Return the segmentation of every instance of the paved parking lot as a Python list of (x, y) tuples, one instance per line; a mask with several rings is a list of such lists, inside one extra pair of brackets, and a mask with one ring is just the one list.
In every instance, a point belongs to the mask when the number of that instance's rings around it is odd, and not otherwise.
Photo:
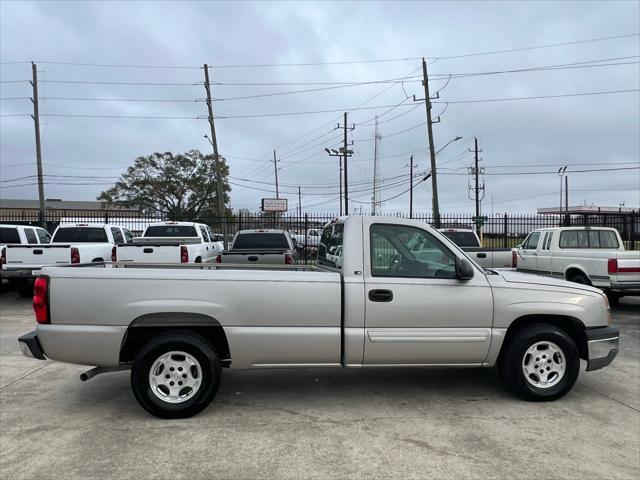
[(103, 375), (83, 384), (77, 376), (86, 368), (24, 358), (18, 351), (16, 337), (34, 328), (30, 302), (9, 291), (0, 294), (0, 479), (66, 478), (196, 479), (213, 478), (519, 478), (638, 478), (640, 471), (640, 299), (625, 300), (614, 312), (614, 322), (622, 327), (621, 353), (610, 368), (582, 375), (572, 393), (555, 403), (532, 404), (516, 399), (503, 388), (493, 369), (467, 370), (394, 369), (225, 372), (219, 394), (209, 408), (191, 420), (163, 421), (149, 416), (137, 404), (130, 390), (128, 372)]

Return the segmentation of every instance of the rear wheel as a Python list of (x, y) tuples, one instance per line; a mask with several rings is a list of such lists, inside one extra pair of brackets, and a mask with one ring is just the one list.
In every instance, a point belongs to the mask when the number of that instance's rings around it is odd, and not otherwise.
[(590, 285), (590, 283), (587, 277), (583, 274), (574, 274), (569, 280), (569, 281), (580, 284), (589, 285)]
[(161, 418), (185, 418), (195, 415), (206, 407), (217, 393), (221, 375), (221, 366), (217, 355), (208, 341), (202, 337), (187, 331), (175, 331), (156, 336), (145, 344), (135, 358), (131, 374), (131, 383), (134, 395), (142, 407), (150, 413)]
[(621, 296), (618, 294), (611, 292), (606, 292), (606, 293), (610, 306), (617, 306), (619, 305)]
[(560, 398), (570, 391), (578, 378), (579, 370), (579, 354), (574, 341), (566, 332), (552, 325), (540, 323), (525, 328), (515, 333), (504, 348), (498, 363), (498, 367), (501, 379), (514, 393), (529, 401), (548, 401)]

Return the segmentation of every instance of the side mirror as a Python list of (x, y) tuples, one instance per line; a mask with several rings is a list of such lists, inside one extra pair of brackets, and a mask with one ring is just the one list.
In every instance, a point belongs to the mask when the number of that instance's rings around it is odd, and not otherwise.
[(514, 247), (517, 249), (522, 249), (522, 243), (518, 244)]
[(460, 280), (469, 280), (473, 278), (474, 274), (474, 270), (471, 264), (467, 260), (460, 258), (456, 258), (455, 266), (456, 272), (456, 277)]

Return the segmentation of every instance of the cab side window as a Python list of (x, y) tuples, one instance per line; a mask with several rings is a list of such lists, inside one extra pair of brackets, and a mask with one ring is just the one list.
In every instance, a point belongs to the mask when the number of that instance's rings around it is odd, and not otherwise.
[(204, 242), (206, 243), (211, 242), (211, 240), (208, 233), (206, 228), (205, 228), (201, 225), (199, 225), (199, 229)]
[(373, 224), (370, 230), (370, 250), (371, 276), (390, 277), (435, 278), (452, 279), (456, 277), (455, 263), (456, 259), (455, 255), (437, 239), (427, 232), (418, 228), (401, 225)]
[(28, 244), (38, 244), (38, 238), (33, 228), (25, 228), (24, 230)]
[(523, 249), (525, 249), (529, 250), (529, 249), (533, 250), (537, 249), (537, 247), (540, 237), (541, 233), (539, 232), (532, 232), (524, 243), (523, 245)]
[(129, 229), (124, 228), (122, 229), (124, 236), (126, 244), (127, 243), (131, 243), (133, 239), (133, 235)]
[(115, 227), (111, 227), (111, 231), (114, 241), (114, 243), (118, 244), (122, 244), (125, 243), (124, 238), (119, 228)]
[(49, 233), (45, 230), (40, 228), (36, 228), (38, 229), (35, 229), (38, 237), (39, 243), (43, 244), (50, 243), (51, 239), (51, 237)]

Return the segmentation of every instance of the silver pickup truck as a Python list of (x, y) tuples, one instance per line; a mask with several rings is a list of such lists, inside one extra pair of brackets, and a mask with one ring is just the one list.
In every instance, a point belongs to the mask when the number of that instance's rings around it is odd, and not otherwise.
[[(44, 268), (36, 282), (33, 302), (38, 329), (18, 339), (25, 355), (97, 367), (82, 374), (83, 380), (108, 370), (131, 369), (131, 386), (139, 403), (149, 412), (163, 418), (189, 417), (205, 408), (216, 395), (223, 367), (238, 369), (329, 367), (447, 366), (490, 367), (496, 365), (505, 384), (523, 399), (538, 401), (558, 399), (569, 392), (578, 378), (580, 359), (586, 360), (588, 372), (611, 364), (618, 351), (619, 329), (611, 324), (607, 297), (594, 287), (511, 271), (498, 272), (483, 269), (446, 237), (422, 222), (397, 218), (356, 216), (339, 218), (323, 228), (316, 267), (284, 266), (228, 266), (213, 264), (176, 265), (110, 264), (102, 268), (95, 265)], [(413, 246), (436, 248), (442, 255), (425, 260), (414, 255)]]

